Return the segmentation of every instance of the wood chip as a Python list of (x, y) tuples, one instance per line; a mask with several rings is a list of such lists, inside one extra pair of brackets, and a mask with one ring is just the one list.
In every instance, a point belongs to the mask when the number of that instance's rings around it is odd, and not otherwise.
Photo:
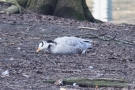
[(95, 30), (99, 30), (96, 28), (84, 27), (80, 26), (79, 25), (78, 30), (83, 29)]

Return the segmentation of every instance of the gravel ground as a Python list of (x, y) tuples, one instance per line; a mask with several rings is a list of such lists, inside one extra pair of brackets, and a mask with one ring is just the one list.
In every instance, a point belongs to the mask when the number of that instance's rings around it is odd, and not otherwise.
[[(35, 14), (13, 15), (7, 16), (9, 15), (0, 14), (0, 82), (0, 86), (1, 90), (59, 90), (60, 87), (66, 88), (68, 90), (95, 90), (95, 88), (87, 87), (74, 87), (71, 85), (62, 86), (58, 86), (51, 84), (43, 83), (43, 80), (50, 79), (55, 79), (55, 80), (59, 79), (75, 77), (96, 78), (106, 78), (119, 79), (123, 79), (131, 83), (130, 87), (124, 90), (135, 90), (134, 86), (135, 78), (135, 25), (127, 25), (119, 24), (121, 25), (116, 25), (109, 23), (98, 24), (85, 21), (80, 22), (75, 20), (69, 19), (60, 18), (52, 16), (47, 16)], [(75, 36), (83, 38), (92, 39), (93, 41), (93, 48), (89, 50), (86, 54), (64, 55), (56, 55), (43, 51), (36, 53), (37, 48), (39, 43), (43, 40), (54, 39), (61, 36)], [(97, 89), (100, 90), (121, 90), (123, 89), (118, 88), (108, 87), (107, 88), (103, 87)], [(78, 29), (79, 26), (92, 28), (96, 28), (99, 30)]]

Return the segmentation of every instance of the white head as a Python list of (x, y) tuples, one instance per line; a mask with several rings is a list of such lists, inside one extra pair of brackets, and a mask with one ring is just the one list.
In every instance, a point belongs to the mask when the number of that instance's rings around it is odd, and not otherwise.
[(47, 40), (49, 41), (43, 41), (40, 43), (39, 44), (38, 48), (36, 52), (39, 52), (41, 50), (45, 50), (49, 49), (50, 44), (51, 45), (55, 45), (55, 43), (51, 40)]
[(36, 52), (39, 52), (41, 50), (47, 50), (49, 46), (49, 42), (48, 44), (47, 41), (43, 41), (40, 43), (39, 44), (38, 48)]

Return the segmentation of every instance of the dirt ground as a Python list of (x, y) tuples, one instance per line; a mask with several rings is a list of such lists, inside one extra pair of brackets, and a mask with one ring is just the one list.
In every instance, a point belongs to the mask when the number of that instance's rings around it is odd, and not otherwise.
[[(71, 85), (62, 86), (57, 86), (53, 84), (48, 84), (43, 82), (43, 80), (50, 79), (59, 79), (75, 77), (96, 78), (105, 78), (124, 79), (132, 84), (129, 88), (124, 90), (135, 90), (134, 86), (135, 80), (135, 25), (116, 25), (109, 23), (98, 24), (85, 21), (81, 22), (75, 20), (60, 18), (52, 16), (46, 16), (34, 14), (14, 15), (7, 15), (1, 14), (0, 17), (0, 86), (1, 90), (59, 90), (60, 87), (62, 87), (68, 90), (95, 90), (95, 88), (81, 87), (74, 87)], [(37, 53), (35, 52), (37, 48), (39, 43), (43, 40), (54, 39), (61, 36), (75, 36), (83, 38), (92, 39), (93, 41), (93, 48), (89, 50), (86, 54), (66, 55), (56, 55), (48, 53), (44, 51)], [(96, 90), (121, 90), (123, 89), (117, 88), (109, 88), (101, 87)], [(96, 28), (99, 30), (92, 30), (84, 29), (78, 30), (78, 26), (88, 27), (92, 28)]]

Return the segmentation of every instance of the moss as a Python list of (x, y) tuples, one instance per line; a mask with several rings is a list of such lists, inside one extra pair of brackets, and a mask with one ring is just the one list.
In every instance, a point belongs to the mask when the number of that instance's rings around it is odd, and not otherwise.
[(35, 0), (31, 1), (28, 1), (29, 4), (28, 9), (33, 10), (31, 11), (36, 11), (37, 6), (36, 8), (37, 1)]
[(89, 81), (85, 80), (87, 81), (81, 81), (77, 82), (77, 84), (83, 87), (89, 87), (87, 86), (96, 87), (94, 86), (103, 87), (117, 87), (121, 88), (129, 86), (127, 84), (127, 83), (114, 82), (106, 81)]
[(76, 82), (78, 85), (85, 87), (91, 86), (92, 87), (98, 86), (101, 87), (117, 87), (121, 88), (129, 86), (128, 85), (126, 81), (122, 80), (118, 79), (120, 80), (106, 79), (92, 79), (78, 78), (71, 78), (67, 79), (64, 79), (63, 82), (65, 84), (71, 84), (71, 85)]
[(70, 10), (69, 14), (70, 12), (71, 16), (77, 17), (77, 19), (82, 20), (86, 20), (84, 16), (85, 15), (83, 15), (80, 13), (72, 9), (73, 10)]
[[(85, 87), (96, 87), (94, 86), (103, 87), (120, 87), (118, 88), (128, 87), (129, 85), (126, 81), (119, 79), (94, 79), (80, 78), (66, 78), (68, 79), (63, 79), (63, 84), (66, 85), (73, 85), (73, 83), (75, 83), (80, 86)], [(46, 80), (48, 81), (43, 81), (46, 83), (54, 83), (55, 80)]]
[(77, 11), (83, 13), (83, 8), (81, 4), (81, 1), (79, 0), (77, 1), (76, 2), (76, 8), (75, 6), (76, 10)]

